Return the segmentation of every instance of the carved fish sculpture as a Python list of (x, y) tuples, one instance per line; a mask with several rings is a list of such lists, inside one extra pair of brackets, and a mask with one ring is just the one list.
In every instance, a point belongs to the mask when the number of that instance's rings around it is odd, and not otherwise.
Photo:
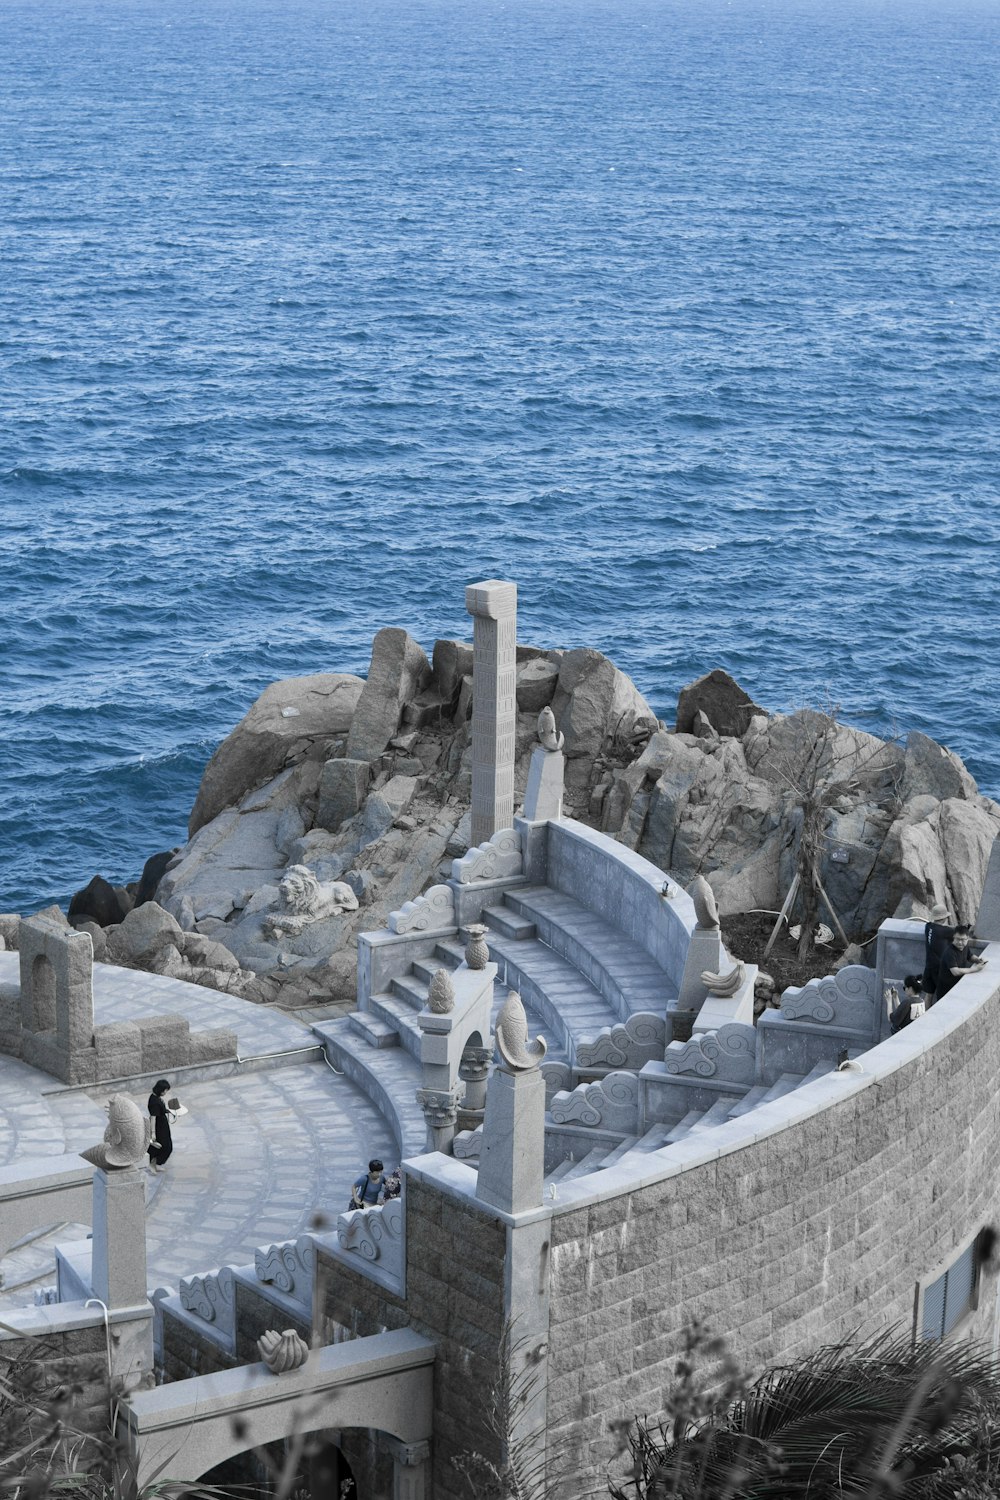
[(151, 1121), (140, 1110), (132, 1099), (122, 1094), (115, 1094), (107, 1105), (109, 1120), (102, 1143), (79, 1153), (84, 1159), (101, 1168), (122, 1170), (138, 1166), (143, 1160), (151, 1135)]
[(526, 1071), (539, 1067), (548, 1047), (543, 1037), (537, 1036), (533, 1044), (529, 1046), (526, 1014), (519, 993), (511, 990), (501, 1009), (495, 1028), (496, 1044), (507, 1069), (513, 1072)]
[(714, 892), (706, 879), (702, 875), (697, 875), (689, 888), (688, 893), (694, 904), (698, 928), (716, 931), (719, 927), (719, 915)]

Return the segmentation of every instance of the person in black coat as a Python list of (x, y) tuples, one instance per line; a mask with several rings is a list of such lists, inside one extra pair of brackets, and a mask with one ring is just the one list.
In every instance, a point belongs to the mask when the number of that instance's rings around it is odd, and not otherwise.
[(171, 1115), (164, 1100), (171, 1087), (169, 1081), (160, 1078), (154, 1085), (147, 1104), (148, 1112), (153, 1121), (153, 1140), (148, 1148), (151, 1165), (156, 1172), (164, 1171), (166, 1163), (172, 1153)]
[(935, 993), (935, 1002), (947, 994), (963, 975), (978, 972), (986, 967), (986, 959), (976, 958), (969, 950), (972, 932), (968, 925), (959, 925), (955, 930), (951, 941), (942, 951), (939, 959), (937, 983)]
[(924, 926), (924, 941), (925, 961), (921, 984), (923, 990), (930, 998), (936, 994), (940, 956), (952, 939), (955, 929), (948, 921), (949, 915), (945, 906), (937, 905), (932, 910), (930, 919)]
[(893, 1006), (889, 1019), (891, 1033), (896, 1033), (912, 1022), (912, 1005), (921, 1001), (921, 976), (909, 975), (904, 979), (904, 992), (901, 1000), (894, 986), (889, 992), (891, 1002)]

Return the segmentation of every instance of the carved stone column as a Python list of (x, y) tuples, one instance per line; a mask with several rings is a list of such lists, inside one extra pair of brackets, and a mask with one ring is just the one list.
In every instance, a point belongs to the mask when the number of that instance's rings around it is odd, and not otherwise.
[(466, 587), (466, 609), (474, 618), (474, 638), (472, 741), (473, 750), (471, 843), (474, 847), (489, 840), (494, 833), (513, 825), (516, 710), (516, 583), (497, 580), (489, 580)]
[(405, 1443), (393, 1438), (385, 1438), (385, 1445), (393, 1459), (393, 1481), (392, 1500), (429, 1500), (430, 1490), (430, 1441)]
[(464, 1111), (482, 1112), (485, 1107), (489, 1066), (493, 1053), (493, 1048), (468, 1046), (463, 1051), (459, 1067), (459, 1076), (465, 1084)]
[(427, 1127), (426, 1148), (427, 1152), (438, 1151), (451, 1155), (452, 1143), (456, 1132), (459, 1106), (464, 1095), (464, 1085), (460, 1084), (454, 1089), (449, 1091), (421, 1088), (416, 1091), (416, 1097), (423, 1110)]
[(146, 1233), (146, 1212), (144, 1178), (140, 1169), (134, 1168), (126, 1170), (95, 1170), (93, 1183), (92, 1287), (95, 1295), (111, 1308), (145, 1305), (147, 1298)]

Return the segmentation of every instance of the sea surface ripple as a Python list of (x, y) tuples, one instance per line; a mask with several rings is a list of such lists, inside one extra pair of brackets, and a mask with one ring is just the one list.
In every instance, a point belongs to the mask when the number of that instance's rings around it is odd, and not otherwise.
[(5, 0), (0, 19), (0, 585), (5, 647), (0, 686), (0, 910), (31, 910), (67, 895), (95, 871), (132, 879), (149, 853), (180, 840), (206, 758), (269, 680), (317, 670), (366, 670), (372, 633), (394, 622), (423, 640), (468, 633), (462, 585), (480, 576), (518, 579), (522, 640), (599, 647), (628, 672), (667, 721), (683, 683), (720, 664), (773, 710), (835, 700), (849, 718), (880, 730), (920, 728), (957, 748), (987, 791), (1000, 794), (998, 595), (1000, 6), (987, 0), (432, 0)]

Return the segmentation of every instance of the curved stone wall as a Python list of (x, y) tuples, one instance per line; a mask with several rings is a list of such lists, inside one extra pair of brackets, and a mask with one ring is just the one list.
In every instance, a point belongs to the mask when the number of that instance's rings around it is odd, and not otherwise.
[(574, 898), (646, 950), (679, 988), (690, 935), (695, 925), (694, 905), (683, 890), (668, 901), (661, 894), (665, 876), (657, 866), (605, 835), (573, 820), (564, 819), (547, 824), (547, 881), (550, 886)]
[[(751, 1374), (859, 1329), (913, 1326), (919, 1281), (937, 1274), (981, 1228), (1000, 1222), (1000, 998), (996, 977), (1000, 945), (990, 945), (991, 971), (967, 978), (926, 1017), (863, 1055), (860, 1072), (835, 1073), (711, 1132), (682, 1142), (670, 1152), (673, 1165), (623, 1180), (612, 1170), (562, 1185), (552, 1219), (548, 1403), (549, 1474), (578, 1470), (595, 1483), (611, 1456), (607, 1422), (618, 1416), (660, 1412), (684, 1328), (696, 1317), (727, 1337), (734, 1356)], [(967, 1325), (974, 1336), (993, 1338), (997, 1285), (995, 1272), (983, 1268), (977, 1309)]]

